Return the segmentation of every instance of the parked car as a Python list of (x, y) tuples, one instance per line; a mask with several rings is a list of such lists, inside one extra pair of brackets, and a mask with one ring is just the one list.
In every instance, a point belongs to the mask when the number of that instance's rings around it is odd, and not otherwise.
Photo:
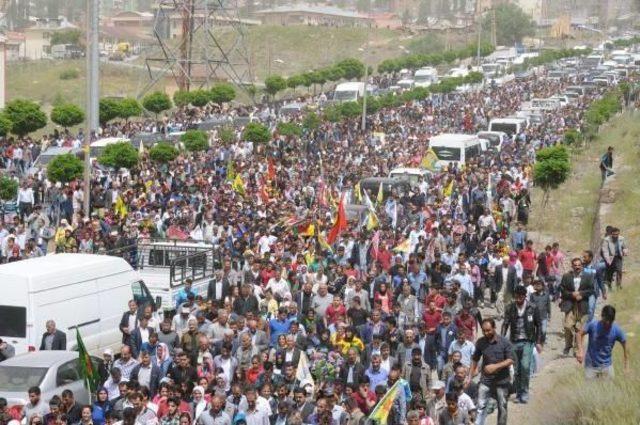
[[(75, 400), (81, 405), (90, 404), (89, 394), (80, 375), (78, 352), (72, 351), (37, 351), (16, 356), (0, 363), (0, 397), (5, 398), (9, 406), (24, 405), (29, 402), (28, 389), (33, 386), (38, 386), (42, 393), (41, 397), (47, 403), (55, 395), (60, 395), (62, 391), (68, 389), (73, 392)], [(102, 365), (102, 360), (97, 357), (90, 356), (95, 370), (99, 370)]]

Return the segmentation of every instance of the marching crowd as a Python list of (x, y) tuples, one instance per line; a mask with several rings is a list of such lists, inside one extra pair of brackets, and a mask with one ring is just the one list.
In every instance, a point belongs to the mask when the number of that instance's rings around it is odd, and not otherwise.
[[(40, 140), (5, 140), (0, 147), (5, 172), (20, 180), (16, 211), (0, 223), (0, 261), (9, 262), (60, 252), (102, 253), (146, 239), (172, 237), (205, 241), (220, 250), (224, 259), (204, 298), (195, 294), (186, 280), (172, 318), (168, 313), (161, 320), (151, 307), (130, 302), (120, 325), (124, 343), (117, 359), (108, 349), (93, 405), (80, 407), (69, 390), (45, 403), (37, 387), (29, 389), (30, 402), (22, 412), (29, 424), (142, 424), (355, 425), (373, 421), (391, 424), (433, 425), (484, 424), (488, 414), (497, 409), (499, 425), (507, 424), (507, 402), (528, 403), (530, 378), (546, 341), (546, 327), (559, 302), (565, 329), (565, 353), (586, 362), (590, 375), (613, 374), (610, 353), (582, 344), (582, 335), (612, 328), (613, 341), (624, 341), (624, 333), (614, 324), (615, 310), (605, 305), (601, 321), (593, 321), (597, 298), (604, 297), (612, 281), (619, 284), (626, 247), (618, 229), (610, 228), (600, 252), (585, 251), (581, 258), (565, 259), (559, 243), (536, 248), (527, 231), (535, 150), (561, 142), (565, 129), (582, 127), (586, 107), (603, 91), (586, 95), (517, 133), (503, 148), (435, 172), (405, 193), (364, 193), (357, 183), (366, 176), (386, 176), (395, 166), (419, 166), (427, 153), (429, 137), (442, 133), (473, 133), (485, 129), (490, 119), (512, 114), (527, 100), (552, 96), (574, 81), (535, 78), (469, 92), (445, 94), (378, 111), (368, 117), (366, 133), (359, 130), (357, 120), (326, 122), (298, 137), (275, 135), (266, 146), (253, 146), (237, 137), (233, 143), (221, 143), (215, 130), (210, 132), (211, 149), (203, 153), (182, 153), (167, 169), (157, 165), (145, 154), (130, 175), (95, 173), (89, 195), (78, 182), (63, 186), (48, 183), (43, 171), (27, 172), (38, 151), (49, 145), (80, 145), (82, 135), (55, 134)], [(141, 131), (170, 131), (235, 112), (205, 108), (183, 109), (157, 122), (110, 124), (103, 134), (129, 136)], [(337, 226), (346, 200), (361, 202), (372, 206), (366, 219)], [(276, 109), (263, 106), (253, 112), (272, 127), (279, 120), (302, 120), (302, 116), (281, 117)], [(56, 330), (53, 321), (41, 349), (54, 349)], [(83, 214), (84, 197), (90, 198), (91, 215)], [(0, 415), (8, 415), (0, 399)]]

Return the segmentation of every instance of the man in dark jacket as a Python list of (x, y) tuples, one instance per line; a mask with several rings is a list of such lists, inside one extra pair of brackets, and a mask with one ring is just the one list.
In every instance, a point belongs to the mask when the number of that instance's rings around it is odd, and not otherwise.
[(516, 392), (516, 399), (521, 403), (528, 403), (530, 369), (534, 346), (540, 352), (542, 343), (541, 320), (537, 305), (526, 301), (527, 293), (526, 287), (518, 286), (515, 290), (515, 301), (507, 306), (505, 312), (505, 318), (503, 322), (501, 335), (506, 336), (508, 330), (510, 330), (509, 337), (513, 347), (514, 355), (514, 365), (515, 375), (514, 384)]
[(147, 386), (149, 389), (152, 397), (157, 394), (158, 389), (162, 373), (159, 367), (155, 363), (151, 361), (151, 357), (148, 351), (142, 351), (140, 354), (140, 363), (133, 368), (131, 372), (130, 379), (137, 382), (142, 386)]
[(56, 329), (56, 323), (52, 320), (48, 320), (46, 323), (46, 330), (48, 331), (43, 334), (40, 346), (40, 350), (51, 350), (66, 351), (66, 334), (61, 331)]
[(564, 323), (565, 346), (563, 355), (567, 356), (573, 347), (574, 341), (578, 331), (584, 328), (588, 318), (589, 304), (589, 298), (594, 292), (594, 283), (592, 274), (583, 272), (583, 264), (581, 258), (574, 258), (572, 261), (572, 271), (563, 275), (560, 284), (561, 301), (560, 306), (561, 311), (565, 314)]
[(131, 345), (131, 334), (137, 326), (138, 320), (138, 305), (133, 299), (128, 302), (129, 311), (124, 312), (119, 325), (120, 330), (123, 335), (122, 340), (123, 345)]
[(241, 316), (246, 316), (246, 312), (252, 312), (256, 317), (259, 313), (259, 304), (257, 298), (252, 293), (252, 289), (250, 284), (244, 284), (241, 288), (241, 296), (236, 299), (233, 304), (233, 312)]

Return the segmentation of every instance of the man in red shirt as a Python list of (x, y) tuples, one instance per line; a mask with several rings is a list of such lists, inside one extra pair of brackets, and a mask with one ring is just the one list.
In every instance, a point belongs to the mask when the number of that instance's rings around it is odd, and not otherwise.
[(365, 414), (369, 414), (370, 412), (375, 406), (377, 402), (377, 398), (375, 392), (370, 389), (370, 381), (368, 376), (364, 375), (358, 385), (353, 387), (353, 397), (357, 404), (359, 409)]
[(475, 341), (475, 334), (477, 326), (477, 322), (475, 318), (470, 313), (470, 306), (465, 303), (465, 305), (462, 309), (459, 314), (455, 316), (454, 322), (458, 330), (461, 330), (465, 332), (465, 337), (470, 341)]
[(525, 248), (520, 251), (518, 257), (523, 267), (523, 279), (529, 276), (530, 277), (534, 276), (536, 265), (537, 256), (533, 248), (533, 240), (527, 240)]
[(423, 320), (426, 327), (427, 334), (431, 335), (435, 335), (436, 330), (442, 319), (441, 311), (437, 309), (434, 301), (429, 301), (427, 308), (423, 314)]

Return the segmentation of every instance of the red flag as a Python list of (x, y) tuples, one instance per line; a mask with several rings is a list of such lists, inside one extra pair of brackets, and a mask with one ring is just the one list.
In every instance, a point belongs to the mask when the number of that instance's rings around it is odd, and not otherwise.
[(268, 163), (268, 167), (267, 176), (269, 181), (274, 181), (276, 177), (276, 169), (272, 159), (269, 159)]
[(263, 203), (265, 204), (269, 203), (270, 200), (269, 195), (267, 190), (266, 185), (262, 184), (259, 193), (259, 195)]
[(319, 184), (318, 193), (318, 203), (320, 207), (324, 208), (328, 207), (328, 203), (326, 197), (326, 193), (327, 189), (322, 179)]
[(327, 237), (327, 242), (332, 245), (337, 239), (341, 232), (347, 229), (347, 219), (345, 210), (344, 205), (344, 195), (343, 195), (338, 206), (338, 211), (336, 220), (333, 226), (330, 230)]

